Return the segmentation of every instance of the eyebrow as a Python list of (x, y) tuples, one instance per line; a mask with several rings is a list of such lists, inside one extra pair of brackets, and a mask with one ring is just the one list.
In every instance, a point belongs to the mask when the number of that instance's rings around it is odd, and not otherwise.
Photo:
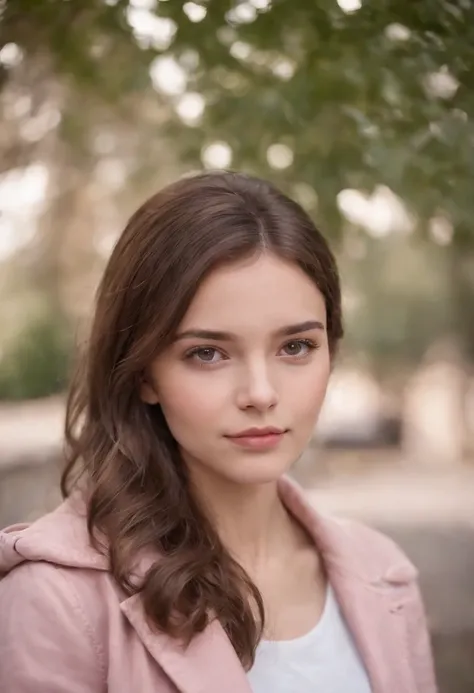
[[(213, 341), (231, 341), (237, 339), (236, 335), (228, 332), (222, 331), (195, 328), (180, 333), (176, 336), (175, 341), (190, 338), (194, 338), (205, 339)], [(285, 326), (276, 331), (275, 336), (290, 336), (316, 329), (323, 331), (326, 329), (321, 321), (306, 321), (301, 323)]]

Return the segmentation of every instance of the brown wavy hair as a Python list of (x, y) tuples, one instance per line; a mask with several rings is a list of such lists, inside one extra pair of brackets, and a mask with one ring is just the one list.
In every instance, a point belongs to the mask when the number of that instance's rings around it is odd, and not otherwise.
[[(79, 481), (87, 483), (88, 527), (93, 544), (108, 555), (112, 577), (128, 595), (140, 590), (146, 614), (152, 626), (187, 642), (214, 618), (219, 619), (245, 669), (251, 667), (264, 624), (264, 603), (256, 586), (225, 548), (211, 522), (192, 493), (186, 469), (159, 405), (151, 406), (140, 400), (140, 382), (147, 367), (172, 341), (202, 279), (215, 268), (265, 251), (298, 264), (315, 282), (326, 302), (329, 349), (334, 354), (342, 334), (340, 286), (336, 264), (326, 241), (302, 208), (265, 181), (230, 172), (217, 172), (181, 179), (146, 201), (131, 218), (112, 252), (98, 291), (93, 322), (84, 357), (70, 388), (66, 418), (66, 465), (61, 482), (63, 496), (69, 495)], [(160, 555), (138, 587), (131, 578), (132, 568), (143, 550), (151, 550)], [(97, 540), (98, 534), (106, 537), (106, 547)]]

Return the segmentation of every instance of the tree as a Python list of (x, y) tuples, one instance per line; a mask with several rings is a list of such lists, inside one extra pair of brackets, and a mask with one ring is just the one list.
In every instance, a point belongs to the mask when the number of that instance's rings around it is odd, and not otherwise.
[[(421, 237), (445, 243), (446, 266), (451, 268), (453, 311), (447, 326), (461, 334), (467, 353), (474, 358), (474, 324), (469, 307), (474, 299), (474, 197), (471, 191), (474, 169), (474, 4), (468, 0), (432, 0), (400, 3), (395, 0), (344, 1), (324, 0), (317, 3), (300, 0), (268, 2), (257, 0), (235, 3), (212, 0), (206, 3), (160, 2), (156, 11), (176, 22), (177, 30), (170, 51), (178, 63), (187, 66), (187, 88), (201, 94), (206, 105), (200, 125), (185, 129), (176, 119), (168, 123), (184, 157), (194, 166), (201, 160), (203, 144), (220, 140), (231, 146), (233, 166), (271, 177), (301, 201), (333, 237), (342, 238), (347, 227), (338, 203), (341, 190), (356, 189), (369, 193), (382, 183), (400, 197), (414, 216), (414, 229)], [(453, 238), (430, 236), (433, 218), (453, 228)], [(191, 8), (197, 6), (204, 9), (193, 20)]]
[[(1, 21), (3, 43), (16, 44), (31, 62), (37, 60), (71, 89), (83, 89), (95, 104), (108, 105), (116, 113), (131, 103), (130, 96), (150, 88), (149, 67), (157, 55), (171, 55), (187, 73), (182, 86), (203, 96), (206, 106), (200, 126), (188, 129), (177, 117), (167, 120), (184, 156), (194, 165), (200, 165), (202, 144), (220, 138), (231, 145), (234, 166), (257, 170), (288, 185), (303, 182), (317, 189), (322, 217), (338, 216), (337, 195), (342, 188), (372, 189), (374, 185), (385, 183), (408, 203), (423, 223), (441, 209), (459, 229), (471, 220), (474, 132), (470, 117), (474, 104), (474, 9), (471, 0), (428, 0), (422, 3), (400, 3), (393, 0), (365, 0), (359, 8), (359, 0), (325, 0), (315, 3), (304, 0), (245, 0), (237, 3), (226, 0), (155, 2), (88, 0), (84, 2), (6, 0)], [(276, 143), (290, 148), (290, 156), (273, 151), (273, 167), (267, 162), (268, 147)], [(162, 36), (162, 25), (143, 27), (154, 19), (167, 22), (168, 41)], [(84, 112), (64, 131), (69, 138), (79, 128)], [(3, 65), (3, 84), (8, 83), (8, 69)], [(176, 85), (172, 102), (180, 95)]]
[[(471, 224), (473, 201), (471, 182), (474, 171), (474, 10), (471, 0), (429, 0), (401, 3), (394, 0), (272, 0), (171, 0), (86, 0), (78, 4), (59, 0), (5, 0), (1, 21), (0, 59), (17, 46), (24, 60), (4, 66), (0, 99), (23, 84), (35, 95), (35, 103), (52, 99), (62, 116), (53, 135), (63, 144), (62, 159), (89, 175), (102, 155), (95, 147), (96, 133), (118, 133), (114, 155), (127, 161), (127, 182), (159, 167), (163, 137), (187, 167), (200, 168), (212, 143), (221, 142), (220, 154), (232, 153), (231, 166), (271, 178), (299, 200), (322, 225), (327, 234), (340, 242), (352, 230), (341, 211), (341, 190), (354, 189), (370, 194), (376, 186), (385, 185), (401, 198), (414, 216), (414, 229), (420, 238), (445, 242), (446, 266), (451, 267), (454, 305), (452, 324), (474, 351), (474, 327), (465, 312), (474, 295), (471, 270), (474, 245)], [(24, 152), (20, 126), (18, 136), (0, 140), (0, 151)], [(43, 154), (48, 136), (27, 145), (26, 161)], [(431, 232), (433, 217), (453, 228), (453, 237), (439, 237)], [(2, 157), (8, 167), (15, 157)]]

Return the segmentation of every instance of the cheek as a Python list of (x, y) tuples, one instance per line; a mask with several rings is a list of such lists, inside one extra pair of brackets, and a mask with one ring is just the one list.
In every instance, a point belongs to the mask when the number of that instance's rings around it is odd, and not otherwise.
[(306, 417), (313, 418), (318, 415), (324, 401), (330, 376), (330, 365), (329, 360), (318, 361), (299, 378), (297, 383), (293, 383), (293, 396), (292, 409), (299, 417), (306, 418)]
[(222, 394), (218, 385), (208, 374), (184, 372), (180, 369), (171, 369), (158, 380), (160, 384), (159, 391), (160, 404), (171, 430), (182, 431), (196, 429), (201, 431), (210, 423), (215, 422), (217, 413), (222, 410)]

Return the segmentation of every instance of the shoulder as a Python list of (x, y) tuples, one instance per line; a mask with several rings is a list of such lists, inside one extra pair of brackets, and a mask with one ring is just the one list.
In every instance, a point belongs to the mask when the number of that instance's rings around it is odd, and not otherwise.
[(331, 516), (322, 516), (318, 517), (319, 522), (324, 528), (323, 532), (329, 540), (331, 555), (336, 557), (341, 565), (346, 566), (371, 582), (383, 581), (398, 584), (417, 581), (418, 571), (402, 549), (393, 539), (377, 529), (355, 520)]
[(350, 572), (370, 582), (385, 580), (396, 583), (414, 581), (417, 576), (417, 571), (404, 553), (392, 539), (376, 529), (355, 520), (336, 517), (319, 511), (317, 501), (310, 492), (306, 492), (288, 477), (282, 477), (279, 482), (279, 491), (284, 504), (309, 533), (327, 562), (346, 572)]
[(389, 536), (381, 530), (370, 525), (351, 518), (339, 517), (331, 516), (331, 521), (338, 526), (341, 532), (350, 540), (353, 547), (362, 552), (366, 549), (375, 554), (380, 564), (390, 564), (395, 560), (400, 560), (409, 563), (409, 561), (405, 554), (398, 544)]
[(100, 610), (101, 596), (91, 570), (63, 567), (42, 561), (22, 563), (8, 573), (0, 582), (0, 611), (2, 615), (2, 632), (6, 629), (22, 622), (26, 628), (29, 623), (34, 624), (36, 620), (41, 621), (43, 633), (49, 629), (53, 632), (64, 635), (68, 632), (73, 633), (96, 653), (100, 659), (95, 615)]
[(12, 570), (0, 582), (0, 611), (2, 615), (0, 633), (0, 688), (8, 683), (7, 690), (24, 690), (33, 675), (50, 683), (52, 689), (56, 676), (76, 676), (79, 691), (79, 681), (95, 690), (98, 683), (104, 680), (106, 668), (105, 657), (99, 626), (100, 614), (100, 597), (95, 590), (94, 581), (87, 570), (70, 569), (40, 561), (23, 563)]

